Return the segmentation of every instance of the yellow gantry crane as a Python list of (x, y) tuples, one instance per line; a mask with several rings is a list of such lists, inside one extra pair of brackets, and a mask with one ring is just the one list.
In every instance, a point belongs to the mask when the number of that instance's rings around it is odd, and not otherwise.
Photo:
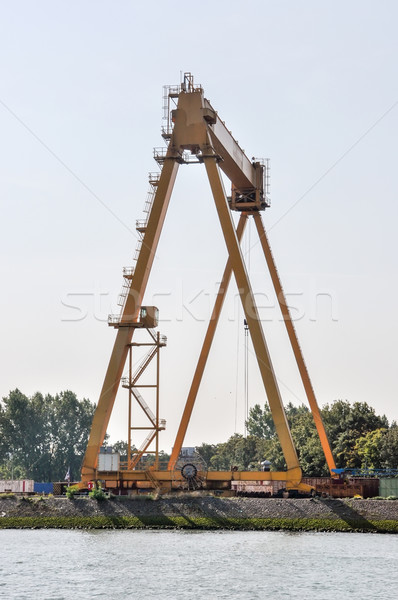
[[(91, 480), (104, 479), (108, 488), (128, 489), (141, 485), (171, 490), (174, 480), (193, 477), (191, 466), (176, 470), (185, 437), (232, 274), (234, 275), (265, 390), (287, 467), (283, 472), (247, 471), (210, 471), (201, 474), (201, 486), (207, 488), (225, 488), (233, 480), (286, 481), (286, 489), (309, 493), (312, 488), (302, 482), (302, 473), (284, 409), (281, 396), (240, 245), (248, 219), (253, 219), (265, 257), (283, 318), (330, 472), (336, 468), (314, 392), (305, 363), (262, 220), (261, 214), (269, 205), (267, 194), (268, 165), (266, 161), (248, 158), (204, 95), (203, 87), (195, 84), (192, 74), (185, 73), (183, 82), (179, 86), (167, 87), (165, 95), (166, 124), (162, 132), (168, 147), (155, 151), (155, 158), (162, 168), (160, 175), (154, 179), (154, 194), (146, 223), (137, 222), (137, 229), (143, 238), (135, 267), (125, 275), (126, 289), (121, 316), (111, 318), (111, 324), (117, 329), (116, 338), (97, 407), (94, 416), (82, 468), (81, 487), (86, 487)], [(167, 470), (159, 470), (157, 460), (153, 469), (139, 469), (137, 455), (133, 463), (129, 459), (126, 469), (109, 472), (98, 470), (98, 458), (126, 362), (133, 345), (132, 339), (136, 329), (146, 327), (147, 308), (142, 306), (144, 295), (179, 166), (194, 162), (202, 163), (206, 170), (228, 253), (228, 258), (188, 395)], [(165, 425), (159, 421), (157, 396), (156, 415), (149, 416), (154, 439)], [(227, 197), (221, 176), (220, 169), (231, 182), (231, 195)], [(125, 385), (140, 403), (132, 378), (130, 365), (130, 379)], [(236, 230), (231, 211), (238, 211), (240, 216)], [(160, 341), (151, 335), (159, 351)], [(151, 319), (152, 327), (157, 319)]]

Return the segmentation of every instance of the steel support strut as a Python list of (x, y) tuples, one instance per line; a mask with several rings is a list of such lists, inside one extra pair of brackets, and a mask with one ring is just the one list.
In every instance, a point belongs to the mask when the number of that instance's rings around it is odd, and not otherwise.
[(324, 426), (315, 394), (304, 359), (290, 312), (276, 266), (260, 213), (254, 213), (254, 218), (260, 241), (265, 257), (274, 287), (278, 302), (300, 374), (321, 443), (330, 473), (333, 475), (332, 469), (336, 468), (329, 441)]
[[(229, 285), (232, 273), (232, 264), (230, 258), (228, 258), (216, 298), (210, 321), (208, 327), (195, 371), (175, 441), (169, 462), (168, 469), (173, 469), (181, 450), (201, 382), (216, 329)], [(239, 243), (243, 235), (247, 222), (248, 217), (246, 213), (242, 213), (239, 220), (236, 233)]]
[(82, 483), (87, 482), (95, 476), (95, 469), (97, 464), (99, 451), (104, 439), (128, 353), (135, 327), (129, 327), (128, 324), (137, 321), (144, 294), (158, 244), (179, 165), (178, 161), (173, 155), (173, 151), (169, 149), (162, 171), (147, 226), (141, 249), (130, 285), (130, 289), (121, 319), (121, 326), (119, 327), (98, 403), (94, 415), (87, 447), (82, 466)]
[(301, 470), (284, 409), (277, 381), (264, 335), (255, 301), (232, 219), (217, 162), (217, 158), (208, 155), (203, 158), (219, 218), (235, 277), (243, 308), (248, 325), (254, 349), (276, 429), (282, 448), (288, 470), (295, 469), (297, 476), (297, 480), (301, 480)]
[[(148, 476), (145, 472), (131, 471), (118, 473), (119, 482), (147, 481), (170, 481), (170, 475), (180, 451), (192, 413), (232, 273), (234, 274), (270, 408), (287, 466), (285, 473), (209, 473), (208, 480), (227, 481), (234, 479), (286, 480), (286, 488), (310, 491), (311, 487), (301, 483), (302, 474), (284, 409), (280, 393), (239, 243), (249, 214), (242, 212), (236, 231), (225, 193), (218, 164), (236, 188), (243, 189), (250, 188), (260, 193), (262, 189), (258, 164), (250, 161), (204, 96), (201, 86), (193, 86), (193, 81), (179, 91), (177, 109), (172, 111), (173, 127), (166, 155), (161, 154), (162, 171), (159, 180), (156, 179), (156, 192), (139, 254), (122, 314), (116, 321), (117, 334), (98, 404), (94, 415), (87, 448), (82, 467), (82, 487), (95, 476), (99, 451), (104, 439), (134, 331), (137, 325), (144, 294), (162, 229), (179, 164), (185, 161), (185, 152), (191, 152), (205, 165), (228, 252), (228, 260), (191, 386), (169, 464), (169, 471), (157, 471)], [(333, 469), (334, 463), (315, 397), (265, 233), (260, 215), (250, 208), (253, 215), (295, 356), (329, 467)], [(159, 399), (157, 394), (156, 405), (158, 415)], [(159, 360), (156, 371), (159, 376)], [(158, 418), (155, 429), (159, 429)], [(131, 361), (129, 367), (131, 379)]]

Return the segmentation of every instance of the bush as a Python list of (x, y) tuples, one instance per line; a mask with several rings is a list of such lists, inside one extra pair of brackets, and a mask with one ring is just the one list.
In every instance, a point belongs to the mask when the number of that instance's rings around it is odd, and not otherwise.
[(103, 489), (99, 487), (94, 487), (89, 493), (89, 497), (98, 500), (96, 501), (101, 501), (106, 499), (107, 496), (106, 495)]
[(74, 497), (79, 491), (79, 486), (77, 485), (73, 485), (75, 486), (71, 486), (67, 487), (66, 491), (66, 495), (68, 499), (74, 499)]

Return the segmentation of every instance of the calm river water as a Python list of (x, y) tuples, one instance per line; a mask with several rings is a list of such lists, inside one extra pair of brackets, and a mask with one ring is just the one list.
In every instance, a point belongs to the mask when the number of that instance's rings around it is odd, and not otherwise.
[(1, 560), (0, 565), (0, 599), (69, 600), (73, 598), (141, 599), (240, 599), (249, 600), (270, 598), (283, 599), (304, 598), (321, 600), (392, 599), (397, 597), (398, 581), (398, 535), (326, 533), (244, 532), (199, 532), (152, 530), (87, 531), (39, 530), (1, 530), (0, 535)]

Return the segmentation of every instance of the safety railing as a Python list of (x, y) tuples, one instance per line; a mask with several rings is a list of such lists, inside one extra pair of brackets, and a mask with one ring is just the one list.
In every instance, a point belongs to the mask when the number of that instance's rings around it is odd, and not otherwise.
[(163, 164), (166, 158), (167, 152), (167, 148), (161, 147), (155, 147), (153, 150), (153, 157), (158, 164), (161, 165)]
[(133, 394), (138, 403), (151, 421), (154, 426), (156, 421), (156, 420), (155, 416), (150, 408), (136, 387), (131, 387), (131, 391)]
[(129, 279), (131, 279), (134, 274), (135, 268), (134, 266), (131, 266), (127, 267), (123, 267), (123, 277)]
[(160, 178), (161, 174), (158, 172), (150, 172), (148, 176), (149, 182), (151, 185), (156, 187), (158, 185)]
[(117, 315), (113, 314), (109, 314), (108, 317), (108, 324), (110, 325), (114, 325), (120, 323), (121, 316), (119, 314)]
[(151, 361), (155, 355), (157, 351), (157, 347), (155, 346), (154, 346), (143, 359), (133, 375), (131, 381), (132, 385), (134, 385), (146, 367)]

